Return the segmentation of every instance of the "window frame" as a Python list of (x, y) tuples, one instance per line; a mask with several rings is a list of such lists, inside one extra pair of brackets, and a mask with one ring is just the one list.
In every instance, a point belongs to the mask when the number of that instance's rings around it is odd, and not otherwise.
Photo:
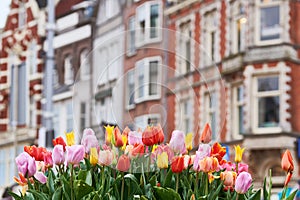
[[(210, 123), (211, 128), (212, 132), (212, 140), (216, 140), (217, 138), (217, 125), (218, 127), (217, 120), (217, 106), (218, 102), (217, 101), (217, 96), (216, 91), (212, 90), (214, 91), (208, 91), (204, 93), (204, 122), (206, 123)], [(215, 127), (212, 126), (212, 117), (210, 117), (214, 114), (215, 116)], [(212, 98), (213, 94), (215, 97), (213, 98), (216, 98), (215, 101), (216, 105), (213, 105)]]
[[(73, 57), (71, 55), (67, 55), (64, 59), (64, 84), (66, 85), (70, 85), (74, 83), (74, 69), (72, 61)], [(67, 77), (67, 69), (69, 74), (70, 77)], [(70, 62), (67, 62), (68, 61)]]
[[(131, 56), (135, 54), (136, 52), (136, 20), (135, 16), (131, 16), (130, 18), (129, 16), (128, 22), (127, 43), (127, 56)], [(132, 26), (134, 27), (131, 27)]]
[[(126, 80), (126, 106), (127, 110), (131, 109), (135, 107), (135, 69), (130, 69), (132, 70), (127, 71)], [(131, 74), (132, 72), (133, 84), (133, 102), (131, 105), (130, 102), (131, 95), (129, 95), (129, 74)]]
[[(89, 58), (88, 54), (89, 56), (89, 51), (86, 47), (84, 50), (83, 48), (81, 52), (80, 53), (80, 79), (83, 80), (89, 80), (90, 76), (91, 67)], [(87, 67), (82, 67), (85, 66)]]
[[(281, 122), (280, 109), (279, 107), (279, 118), (278, 127), (259, 127), (259, 119), (258, 115), (259, 113), (258, 109), (259, 104), (258, 102), (258, 98), (263, 97), (273, 97), (278, 96), (279, 98), (279, 102), (281, 102), (282, 95), (281, 88), (281, 78), (279, 74), (277, 73), (272, 73), (270, 74), (254, 74), (252, 77), (253, 81), (252, 100), (254, 106), (252, 118), (252, 124), (253, 132), (258, 134), (273, 133), (278, 133), (282, 131), (282, 129), (280, 126)], [(277, 77), (278, 79), (278, 90), (270, 91), (259, 92), (258, 89), (258, 78), (262, 78), (273, 77)], [(264, 94), (259, 94), (262, 93)]]
[(18, 5), (19, 5), (18, 12), (18, 28), (21, 29), (25, 28), (27, 21), (27, 13), (26, 2), (24, 2), (20, 1)]
[[(74, 130), (74, 126), (73, 113), (73, 107), (72, 102), (68, 102), (66, 106), (66, 132), (69, 132)], [(72, 128), (68, 127), (70, 121), (72, 121), (71, 124), (72, 124)], [(72, 108), (70, 109), (71, 111), (69, 114), (69, 108)], [(69, 128), (71, 129), (68, 129)]]
[[(191, 107), (193, 107), (193, 103), (191, 98), (184, 98), (186, 99), (181, 99), (180, 103), (180, 107), (182, 107), (181, 112), (182, 114), (183, 128), (182, 128), (186, 135), (187, 134), (191, 132), (193, 132), (193, 127), (194, 129), (193, 124), (194, 126), (192, 119), (194, 118), (190, 116), (193, 115), (193, 111), (192, 113), (193, 108)], [(186, 120), (189, 120), (189, 130), (187, 129), (186, 124)], [(187, 113), (185, 113), (186, 109), (185, 111), (185, 105), (183, 104), (187, 103)]]
[[(232, 124), (232, 133), (233, 139), (242, 139), (245, 131), (245, 127), (242, 129), (244, 129), (243, 132), (240, 132), (240, 126), (239, 122), (240, 122), (239, 108), (241, 107), (243, 108), (243, 112), (244, 114), (245, 98), (245, 94), (244, 96), (245, 90), (245, 89), (242, 83), (240, 82), (233, 85), (232, 84), (231, 91), (232, 92), (231, 99), (232, 104), (231, 108), (232, 114), (231, 118)], [(241, 88), (243, 89), (243, 94), (242, 99), (238, 99), (238, 89)], [(244, 126), (244, 122), (242, 122), (243, 124)]]
[[(282, 15), (283, 13), (283, 9), (281, 3), (281, 1), (276, 1), (270, 0), (272, 1), (268, 2), (263, 3), (259, 1), (261, 0), (256, 0), (256, 13), (257, 11), (255, 27), (256, 27), (256, 44), (259, 45), (265, 45), (276, 44), (282, 42), (283, 32), (282, 23), (283, 25), (283, 19)], [(267, 40), (261, 40), (261, 34), (260, 36), (261, 30), (261, 10), (262, 8), (275, 7), (273, 6), (278, 6), (279, 8), (279, 26), (281, 29), (280, 33), (279, 34), (279, 38)]]

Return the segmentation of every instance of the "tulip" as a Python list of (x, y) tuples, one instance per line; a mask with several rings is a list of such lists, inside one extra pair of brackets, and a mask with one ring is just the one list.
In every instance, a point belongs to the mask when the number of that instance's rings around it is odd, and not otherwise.
[(170, 147), (175, 153), (180, 154), (184, 154), (186, 152), (185, 141), (185, 135), (182, 131), (176, 130), (175, 129), (172, 133), (172, 135), (169, 145)]
[(162, 153), (165, 152), (168, 154), (168, 159), (171, 164), (172, 159), (173, 161), (174, 154), (173, 150), (167, 145), (162, 144), (158, 146), (157, 147), (154, 152), (154, 156)]
[(193, 146), (193, 133), (188, 133), (185, 137), (185, 144), (187, 151), (188, 151), (192, 150)]
[(217, 158), (220, 163), (222, 159), (226, 153), (226, 148), (221, 146), (220, 144), (216, 142), (217, 143), (214, 143), (211, 149), (211, 156), (215, 157)]
[(184, 157), (182, 156), (176, 156), (178, 157), (174, 157), (172, 162), (171, 165), (171, 169), (173, 173), (181, 173), (184, 169)]
[(130, 161), (129, 157), (125, 155), (121, 155), (118, 160), (118, 162), (116, 168), (120, 171), (125, 172), (129, 170), (130, 166)]
[(162, 152), (162, 153), (157, 155), (157, 167), (161, 169), (168, 168), (168, 154), (166, 152)]
[(128, 143), (128, 136), (127, 135), (123, 135), (122, 133), (122, 139), (123, 145), (121, 149), (124, 150), (125, 150), (126, 146)]
[(70, 146), (75, 145), (75, 136), (73, 131), (72, 131), (68, 133), (65, 133), (67, 142), (67, 145)]
[(240, 174), (242, 172), (248, 172), (248, 168), (249, 168), (247, 164), (242, 163), (238, 163), (238, 174)]
[(34, 145), (32, 146), (24, 146), (24, 151), (28, 153), (31, 157), (35, 158), (36, 161), (44, 161), (44, 153), (48, 152), (47, 151), (44, 147), (37, 147)]
[(284, 154), (283, 155), (281, 162), (282, 169), (287, 172), (292, 172), (294, 170), (294, 166), (293, 159), (289, 150), (286, 150)]
[(234, 146), (235, 150), (235, 161), (236, 163), (240, 163), (242, 160), (242, 156), (245, 149), (243, 148), (241, 149), (240, 145), (236, 145), (238, 146)]
[(288, 172), (285, 180), (284, 187), (286, 187), (290, 181), (292, 176), (292, 172)]
[(200, 141), (202, 143), (209, 143), (212, 139), (212, 133), (209, 123), (206, 123), (203, 130), (201, 134)]
[(142, 134), (140, 132), (134, 131), (130, 131), (128, 134), (128, 144), (132, 145), (139, 144), (143, 144), (142, 138)]
[(220, 173), (220, 178), (224, 183), (225, 186), (232, 187), (234, 184), (237, 176), (236, 172), (232, 171), (225, 171)]
[(184, 158), (184, 169), (187, 169), (190, 163), (190, 159), (191, 159), (189, 155), (185, 155), (183, 156)]
[(217, 158), (213, 157), (205, 157), (205, 158), (199, 161), (199, 171), (206, 172), (204, 173), (214, 172), (218, 169), (219, 165)]
[(211, 152), (211, 148), (210, 145), (206, 144), (200, 144), (198, 150), (197, 152), (196, 150), (196, 152), (193, 164), (193, 168), (195, 171), (199, 171), (199, 161), (205, 158), (206, 157), (210, 156)]
[(66, 158), (67, 164), (78, 165), (84, 158), (85, 150), (84, 146), (80, 145), (73, 145), (71, 146), (67, 146), (66, 149), (67, 154)]
[[(28, 183), (27, 179), (25, 178), (23, 174), (19, 172), (18, 174), (19, 174), (20, 179), (14, 176), (13, 178), (15, 182), (19, 184), (21, 186), (26, 186)], [(33, 185), (34, 181), (34, 180), (31, 178), (33, 177), (29, 178), (30, 181)]]
[(94, 147), (93, 146), (90, 150), (90, 162), (92, 166), (93, 164), (93, 166), (97, 164), (98, 162), (98, 153), (96, 148)]
[(52, 158), (53, 162), (55, 165), (59, 165), (63, 164), (65, 159), (64, 156), (64, 152), (63, 145), (58, 145), (54, 146), (54, 148), (52, 154)]
[(25, 176), (31, 177), (35, 174), (36, 170), (36, 166), (35, 159), (30, 156), (27, 152), (23, 152), (17, 156), (15, 160), (17, 165), (18, 171), (24, 175)]
[(164, 134), (162, 129), (159, 123), (157, 126), (153, 127), (154, 131), (157, 132), (158, 136), (158, 142), (159, 144), (164, 142)]
[(112, 136), (114, 128), (114, 126), (113, 126), (107, 125), (109, 126), (104, 126), (106, 131), (105, 137), (107, 138), (105, 138), (106, 144), (110, 144), (112, 141)]
[(88, 154), (91, 148), (96, 147), (94, 148), (99, 148), (99, 144), (95, 134), (93, 130), (89, 128), (88, 128), (83, 131), (83, 136), (81, 142), (81, 146), (82, 144), (85, 148), (85, 153), (87, 153)]
[(40, 172), (36, 172), (36, 174), (34, 176), (40, 183), (45, 184), (47, 183), (47, 177), (43, 174), (45, 173)]
[(142, 134), (142, 142), (147, 146), (152, 146), (158, 143), (159, 139), (159, 137), (158, 132), (154, 129), (152, 128), (154, 127), (147, 127), (143, 133)]
[(250, 174), (247, 172), (241, 172), (237, 177), (235, 184), (235, 191), (240, 194), (243, 194), (247, 192), (251, 186), (252, 182), (252, 178)]
[(131, 132), (130, 128), (127, 127), (129, 126), (126, 126), (122, 133), (122, 135), (124, 135), (128, 136), (129, 132)]
[(98, 159), (98, 163), (103, 166), (107, 166), (111, 165), (114, 158), (114, 156), (113, 152), (112, 152), (109, 150), (101, 150), (103, 151), (99, 151)]
[(125, 149), (124, 153), (130, 157), (128, 158), (133, 158), (132, 151), (134, 147), (133, 145), (127, 145)]
[(115, 145), (117, 147), (122, 147), (123, 145), (122, 136), (120, 131), (118, 127), (116, 127), (113, 132), (112, 142), (114, 146)]
[(131, 154), (134, 158), (135, 157), (144, 153), (145, 149), (144, 150), (144, 145), (142, 144), (136, 144), (135, 146), (134, 144), (133, 150), (132, 148)]
[(65, 150), (65, 148), (66, 144), (63, 138), (61, 136), (59, 137), (58, 137), (52, 140), (53, 144), (53, 146), (60, 145), (64, 146), (63, 147), (64, 152)]
[(53, 166), (52, 153), (53, 152), (48, 151), (44, 153), (43, 152), (44, 158), (44, 163), (46, 168), (49, 168)]

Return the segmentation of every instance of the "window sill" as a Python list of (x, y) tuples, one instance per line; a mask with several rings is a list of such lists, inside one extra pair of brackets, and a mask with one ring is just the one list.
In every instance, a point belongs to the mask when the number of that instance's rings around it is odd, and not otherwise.
[(137, 42), (136, 44), (137, 48), (139, 48), (149, 44), (158, 43), (162, 41), (162, 38), (160, 37), (156, 37), (158, 38), (148, 38), (143, 40), (143, 42)]
[(130, 104), (132, 105), (127, 105), (126, 108), (126, 110), (130, 111), (131, 110), (135, 108), (135, 104)]
[(271, 45), (278, 44), (283, 42), (281, 38), (277, 39), (276, 39), (261, 41), (263, 40), (257, 40), (256, 45), (259, 46), (266, 46)]
[(279, 127), (271, 127), (267, 128), (253, 128), (253, 134), (266, 134), (281, 133), (282, 131), (283, 130)]
[(158, 100), (162, 97), (159, 95), (155, 95), (151, 96), (143, 97), (136, 99), (135, 104), (137, 104), (147, 101)]

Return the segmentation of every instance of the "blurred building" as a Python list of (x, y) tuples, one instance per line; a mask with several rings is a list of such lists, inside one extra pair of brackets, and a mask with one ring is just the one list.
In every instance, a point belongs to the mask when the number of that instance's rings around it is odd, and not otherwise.
[(92, 108), (92, 123), (93, 127), (98, 134), (100, 140), (104, 142), (104, 125), (117, 125), (122, 129), (123, 119), (122, 112), (124, 107), (123, 98), (124, 93), (122, 77), (123, 77), (124, 49), (124, 43), (125, 39), (124, 34), (123, 14), (124, 4), (125, 1), (117, 0), (112, 1), (110, 0), (99, 0), (97, 18), (95, 24), (93, 40), (93, 73), (92, 88), (94, 97), (92, 99), (93, 104), (91, 104)]
[[(300, 19), (299, 11), (300, 1), (287, 1), (266, 0), (244, 1), (240, 0), (224, 1), (212, 0), (203, 1), (187, 0), (185, 1), (170, 1), (164, 13), (168, 20), (167, 28), (181, 33), (170, 32), (169, 36), (164, 39), (169, 40), (169, 51), (177, 54), (169, 53), (168, 66), (172, 68), (177, 72), (168, 74), (168, 87), (174, 89), (175, 93), (168, 94), (168, 106), (176, 109), (168, 109), (168, 122), (169, 130), (183, 127), (183, 130), (198, 133), (206, 122), (210, 122), (213, 133), (213, 139), (230, 145), (239, 144), (246, 148), (245, 159), (249, 164), (256, 183), (262, 183), (262, 178), (269, 174), (268, 170), (272, 168), (273, 186), (283, 186), (285, 175), (281, 169), (280, 158), (285, 149), (290, 149), (296, 162), (298, 161), (297, 148), (297, 137), (299, 137), (300, 127), (299, 119), (300, 111), (299, 81), (300, 69), (299, 55), (300, 29), (299, 23), (295, 23)], [(194, 144), (199, 144), (199, 134), (195, 134)], [(297, 178), (299, 168), (296, 163), (294, 178)], [(229, 151), (234, 154), (233, 147)]]
[(45, 21), (45, 10), (40, 8), (37, 1), (16, 1), (12, 0), (10, 6), (10, 11), (6, 20), (6, 24), (1, 33), (0, 66), (0, 178), (0, 190), (4, 186), (10, 185), (13, 181), (12, 177), (16, 175), (15, 158), (23, 149), (23, 145), (30, 145), (36, 142), (37, 133), (41, 125), (42, 113), (41, 105), (42, 93), (43, 63), (42, 38), (46, 35), (44, 27)]

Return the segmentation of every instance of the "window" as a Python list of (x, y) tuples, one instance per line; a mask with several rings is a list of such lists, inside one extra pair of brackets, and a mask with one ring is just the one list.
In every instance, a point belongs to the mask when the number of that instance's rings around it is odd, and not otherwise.
[(29, 68), (30, 74), (33, 74), (37, 72), (37, 45), (35, 41), (34, 41), (29, 45), (28, 56), (28, 60), (27, 58)]
[(18, 26), (19, 28), (23, 28), (25, 26), (27, 18), (26, 7), (26, 3), (22, 2), (19, 2), (18, 18)]
[(137, 8), (137, 37), (137, 41), (139, 45), (142, 45), (146, 43), (157, 41), (157, 39), (160, 39), (160, 34), (159, 27), (161, 27), (161, 9), (160, 11), (161, 4), (154, 2), (146, 2)]
[(134, 70), (130, 70), (129, 72), (128, 70), (127, 77), (127, 97), (126, 95), (127, 100), (126, 101), (128, 106), (133, 105), (134, 103)]
[(204, 108), (205, 106), (204, 113), (204, 122), (206, 122), (210, 123), (211, 128), (212, 132), (212, 139), (216, 139), (216, 131), (217, 127), (216, 120), (216, 109), (217, 105), (216, 93), (214, 92), (210, 93), (206, 92), (204, 96)]
[(279, 127), (279, 121), (280, 115), (279, 117), (280, 109), (280, 103), (279, 105), (280, 98), (279, 77), (277, 76), (267, 76), (263, 77), (256, 77), (256, 87), (254, 97), (255, 95), (255, 102), (257, 114), (255, 118), (256, 120), (255, 124), (255, 128), (261, 129)]
[(71, 56), (67, 56), (64, 61), (64, 81), (65, 85), (68, 85), (73, 83), (74, 77), (74, 73), (72, 63), (72, 58)]
[(128, 37), (127, 50), (129, 55), (130, 55), (134, 54), (136, 49), (135, 48), (135, 19), (134, 17), (130, 17), (129, 19), (128, 28)]
[(134, 119), (135, 123), (135, 129), (138, 130), (139, 128), (143, 130), (149, 125), (150, 126), (156, 125), (159, 124), (160, 116), (159, 114), (148, 114), (150, 115), (145, 115), (139, 116)]
[(232, 88), (232, 126), (233, 128), (232, 129), (233, 139), (241, 139), (241, 134), (245, 133), (244, 132), (244, 91), (244, 87), (241, 85), (237, 85)]
[(88, 114), (87, 109), (87, 103), (83, 102), (81, 102), (80, 107), (80, 128), (82, 132), (87, 126), (88, 115), (86, 114)]
[(81, 52), (80, 56), (80, 60), (81, 64), (80, 69), (80, 74), (81, 80), (84, 80), (89, 78), (90, 72), (90, 64), (88, 54), (89, 53), (87, 49), (85, 49)]
[(67, 109), (66, 112), (67, 110), (66, 115), (66, 132), (70, 132), (73, 131), (73, 112), (72, 108), (73, 110), (72, 104), (70, 101), (68, 104), (67, 102), (66, 109)]
[(53, 125), (55, 138), (60, 136), (62, 133), (60, 129), (60, 125), (59, 110), (60, 110), (58, 105), (54, 105), (53, 108)]
[(217, 29), (217, 25), (216, 10), (214, 10), (209, 12), (204, 15), (204, 19), (203, 36), (205, 47), (202, 51), (203, 51), (203, 54), (204, 66), (211, 65), (216, 58), (216, 54), (218, 53), (217, 48), (217, 33), (216, 35)]
[(186, 22), (181, 24), (179, 28), (180, 28), (180, 32), (179, 47), (180, 54), (179, 63), (179, 72), (182, 74), (184, 74), (190, 71), (191, 69), (191, 27), (191, 22), (189, 21)]
[(273, 40), (280, 39), (281, 32), (280, 19), (280, 1), (272, 0), (268, 1), (264, 0), (260, 0), (259, 7), (260, 18), (259, 19), (260, 23), (259, 30), (259, 40), (262, 41), (268, 41)]
[(29, 116), (30, 114), (29, 119), (29, 126), (33, 128), (36, 127), (36, 116), (37, 118), (36, 113), (36, 103), (33, 95), (32, 97), (31, 95), (30, 100), (30, 105)]
[(180, 106), (181, 108), (182, 120), (183, 126), (183, 130), (186, 134), (192, 132), (193, 130), (192, 126), (193, 124), (192, 119), (191, 121), (192, 109), (192, 104), (191, 100), (187, 99), (182, 101), (181, 102)]
[(153, 98), (159, 98), (160, 94), (160, 88), (158, 83), (160, 82), (159, 63), (160, 62), (158, 58), (146, 58), (142, 60), (141, 60), (136, 63), (136, 70), (137, 78), (136, 83), (137, 93), (135, 97), (136, 98), (136, 102), (139, 102)]

